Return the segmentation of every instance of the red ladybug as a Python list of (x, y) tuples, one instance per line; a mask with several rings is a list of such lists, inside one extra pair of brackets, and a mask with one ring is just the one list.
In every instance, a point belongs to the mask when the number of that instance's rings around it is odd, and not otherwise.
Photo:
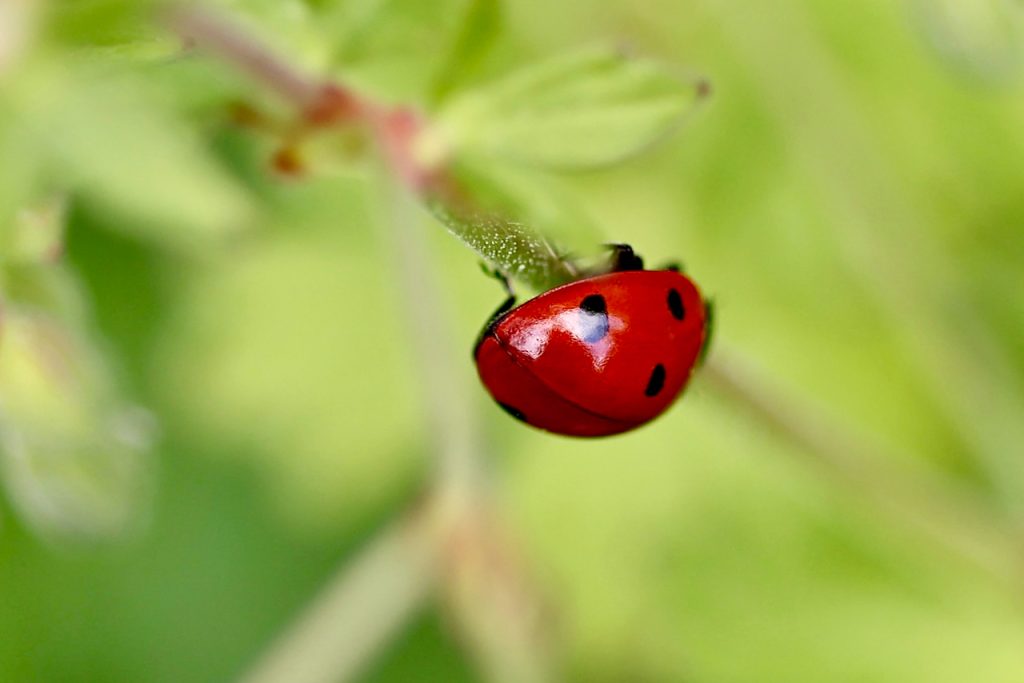
[(643, 270), (642, 262), (626, 245), (618, 245), (616, 271), (575, 281), (548, 291), (513, 309), (514, 297), (507, 300), (483, 330), (473, 352), (481, 381), (500, 407), (513, 416), (534, 427), (558, 434), (586, 437), (613, 435), (639, 427), (663, 413), (683, 391), (707, 343), (710, 309), (694, 283), (675, 269)]

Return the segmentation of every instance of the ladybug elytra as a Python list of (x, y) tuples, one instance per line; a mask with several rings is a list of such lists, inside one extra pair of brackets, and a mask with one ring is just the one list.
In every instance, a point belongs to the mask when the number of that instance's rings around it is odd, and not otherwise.
[(665, 411), (683, 391), (707, 341), (710, 310), (693, 281), (675, 269), (644, 270), (640, 260), (626, 245), (619, 245), (614, 272), (588, 277), (552, 289), (516, 307), (511, 296), (484, 328), (473, 352), (481, 382), (499, 405), (512, 416), (536, 428), (563, 435), (593, 437), (618, 434), (643, 425)]

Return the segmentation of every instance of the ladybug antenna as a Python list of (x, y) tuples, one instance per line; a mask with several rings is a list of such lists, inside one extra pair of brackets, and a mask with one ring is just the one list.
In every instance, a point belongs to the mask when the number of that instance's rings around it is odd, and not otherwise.
[(703, 341), (698, 355), (697, 364), (703, 365), (709, 352), (715, 329), (715, 300), (709, 297), (704, 299), (705, 317), (705, 332)]
[(539, 240), (548, 253), (565, 271), (573, 280), (579, 276), (579, 270), (573, 260), (574, 256), (568, 251), (556, 248), (546, 237), (540, 237)]

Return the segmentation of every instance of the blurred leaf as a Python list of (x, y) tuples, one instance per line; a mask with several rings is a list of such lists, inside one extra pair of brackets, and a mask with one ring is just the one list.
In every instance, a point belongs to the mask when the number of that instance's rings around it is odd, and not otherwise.
[(223, 117), (228, 110), (227, 105), (240, 102), (258, 101), (261, 92), (253, 88), (251, 83), (237, 72), (221, 62), (193, 54), (189, 54), (144, 65), (142, 71), (148, 85), (165, 100), (168, 107), (188, 115), (207, 115), (214, 114)]
[(51, 316), (64, 324), (78, 328), (84, 328), (88, 322), (88, 303), (81, 285), (68, 268), (49, 258), (42, 261), (12, 259), (0, 272), (0, 280), (4, 293), (12, 302), (38, 313)]
[(487, 6), (495, 4), (489, 0), (435, 0), (429, 3), (418, 0), (351, 0), (339, 3), (324, 15), (324, 23), (337, 45), (336, 58), (339, 76), (359, 88), (387, 99), (413, 101), (426, 99), (438, 88), (448, 87), (444, 81), (454, 77), (454, 58), (474, 59), (490, 39), (494, 14)]
[(11, 501), (26, 524), (37, 533), (53, 541), (85, 540), (90, 541), (118, 538), (139, 528), (146, 518), (145, 504), (150, 494), (149, 465), (142, 456), (142, 444), (135, 435), (148, 433), (148, 417), (144, 413), (126, 412), (112, 418), (109, 424), (97, 424), (95, 430), (89, 433), (64, 434), (50, 429), (23, 429), (17, 424), (6, 423), (0, 428), (1, 470)]
[(138, 81), (108, 75), (103, 81), (78, 72), (63, 80), (51, 76), (34, 94), (24, 115), (57, 178), (74, 190), (123, 215), (127, 219), (110, 222), (118, 228), (171, 246), (188, 247), (211, 243), (241, 228), (250, 215), (251, 207), (243, 192), (202, 147), (194, 132), (154, 102)]
[(16, 232), (16, 220), (18, 213), (25, 204), (29, 202), (38, 180), (38, 163), (30, 140), (26, 138), (24, 130), (9, 110), (4, 101), (0, 98), (0, 262), (6, 259), (13, 247)]
[(17, 65), (34, 42), (38, 20), (38, 3), (21, 1), (0, 3), (0, 85), (11, 70)]
[(466, 11), (463, 25), (459, 34), (452, 44), (447, 58), (434, 81), (431, 93), (431, 101), (435, 103), (443, 101), (468, 73), (480, 62), (492, 45), (497, 36), (501, 26), (501, 7), (500, 0), (472, 0)]
[(282, 58), (301, 69), (314, 73), (324, 70), (330, 63), (333, 43), (328, 40), (321, 17), (310, 8), (308, 3), (301, 0), (217, 0), (216, 5), (230, 12), (230, 22), (240, 24), (244, 31), (275, 52)]
[(137, 413), (118, 409), (104, 367), (85, 340), (68, 325), (48, 313), (19, 306), (5, 308), (0, 364), (0, 473), (12, 503), (28, 524), (39, 533), (55, 539), (100, 538), (120, 535), (138, 525), (141, 506), (148, 494), (148, 467), (141, 455), (148, 445), (147, 420)]
[(915, 4), (920, 22), (927, 38), (938, 53), (953, 65), (981, 79), (992, 82), (1002, 82), (1019, 77), (1024, 66), (1024, 4), (1018, 0), (917, 0)]
[(157, 4), (154, 0), (76, 0), (72, 2), (59, 2), (50, 4), (48, 32), (61, 43), (82, 45), (92, 48), (99, 46), (120, 46), (146, 39), (152, 40), (155, 33), (154, 15)]
[(5, 245), (6, 249), (0, 253), (0, 261), (32, 264), (53, 261), (61, 254), (66, 216), (66, 201), (62, 195), (54, 195), (43, 201), (22, 207), (14, 217), (9, 239)]
[(527, 164), (560, 169), (583, 169), (615, 164), (651, 146), (672, 132), (707, 91), (704, 81), (684, 79), (657, 62), (646, 58), (633, 58), (615, 50), (591, 48), (527, 67), (490, 86), (479, 88), (458, 97), (439, 113), (439, 128), (456, 155), (469, 152)]

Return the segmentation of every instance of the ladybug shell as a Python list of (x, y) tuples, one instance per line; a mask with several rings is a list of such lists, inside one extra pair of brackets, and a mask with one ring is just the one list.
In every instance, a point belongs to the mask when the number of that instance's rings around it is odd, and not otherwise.
[(578, 436), (602, 436), (624, 432), (650, 421), (668, 408), (683, 390), (697, 361), (706, 333), (706, 311), (700, 292), (692, 281), (674, 270), (617, 272), (584, 279), (550, 290), (522, 304), (492, 322), (481, 337), (474, 354), (480, 378), (492, 397), (510, 414), (535, 427), (559, 434)]

